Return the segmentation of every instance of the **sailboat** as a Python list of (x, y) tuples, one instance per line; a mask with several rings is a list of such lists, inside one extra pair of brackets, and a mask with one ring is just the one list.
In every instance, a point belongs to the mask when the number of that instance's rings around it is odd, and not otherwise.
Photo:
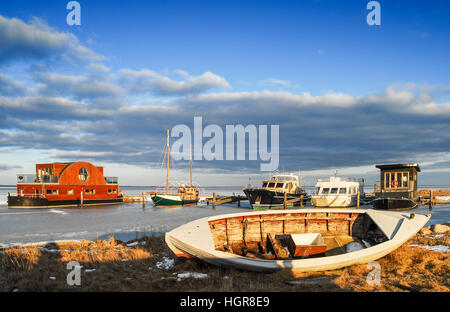
[(190, 185), (188, 186), (184, 184), (177, 186), (177, 193), (169, 193), (169, 174), (170, 152), (170, 140), (169, 129), (167, 129), (167, 161), (166, 188), (166, 192), (162, 193), (155, 193), (150, 196), (155, 206), (177, 206), (196, 205), (199, 200), (199, 192), (197, 188), (193, 185), (192, 180), (192, 146), (191, 144), (190, 159)]

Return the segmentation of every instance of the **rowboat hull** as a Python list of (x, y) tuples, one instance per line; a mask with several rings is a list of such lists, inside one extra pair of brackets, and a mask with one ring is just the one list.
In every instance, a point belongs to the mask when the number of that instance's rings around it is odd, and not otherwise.
[[(188, 223), (166, 233), (165, 240), (170, 249), (178, 256), (196, 258), (214, 265), (260, 272), (271, 272), (283, 269), (288, 269), (298, 272), (332, 270), (355, 264), (366, 263), (381, 258), (399, 247), (420, 230), (432, 215), (411, 215), (403, 213), (372, 210), (352, 209), (342, 209), (338, 210), (314, 208), (310, 209), (271, 211), (265, 211), (231, 214), (199, 219)], [(227, 233), (227, 242), (232, 240), (239, 241), (239, 234), (247, 230), (247, 234), (243, 240), (249, 247), (251, 242), (250, 235), (263, 237), (266, 233), (266, 229), (273, 232), (275, 229), (284, 234), (315, 232), (321, 233), (326, 237), (334, 232), (345, 231), (354, 231), (348, 235), (357, 235), (369, 229), (375, 229), (377, 225), (377, 234), (384, 237), (382, 242), (360, 250), (327, 256), (301, 259), (273, 260), (257, 259), (222, 250), (221, 244), (225, 239), (223, 235)], [(222, 242), (218, 239), (222, 234)], [(375, 225), (370, 228), (370, 224)]]

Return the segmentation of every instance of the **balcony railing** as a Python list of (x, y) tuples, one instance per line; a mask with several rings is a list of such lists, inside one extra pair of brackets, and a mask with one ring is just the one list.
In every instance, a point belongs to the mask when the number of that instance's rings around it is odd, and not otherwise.
[[(339, 176), (340, 181), (345, 182), (357, 182), (364, 183), (364, 178), (340, 178)], [(320, 178), (316, 180), (319, 182), (329, 182), (331, 181), (333, 177), (331, 179), (329, 178)]]
[(105, 177), (105, 179), (108, 185), (109, 184), (118, 184), (118, 177)]
[(34, 183), (58, 183), (59, 181), (58, 176), (52, 175), (47, 175), (37, 176), (34, 174), (17, 174), (17, 183), (19, 184)]

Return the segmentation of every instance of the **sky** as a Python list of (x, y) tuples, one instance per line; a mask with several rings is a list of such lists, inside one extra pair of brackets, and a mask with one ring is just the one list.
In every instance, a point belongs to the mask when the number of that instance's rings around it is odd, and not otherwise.
[[(166, 129), (182, 124), (192, 128), (195, 115), (202, 117), (204, 126), (213, 124), (225, 129), (226, 125), (279, 125), (279, 170), (286, 172), (301, 172), (307, 185), (313, 185), (316, 179), (338, 173), (343, 176), (365, 177), (369, 185), (379, 178), (375, 164), (418, 162), (423, 170), (419, 182), (424, 185), (449, 185), (450, 161), (450, 8), (446, 1), (380, 1), (381, 25), (368, 25), (366, 18), (369, 13), (366, 0), (333, 1), (81, 1), (81, 25), (67, 25), (67, 1), (0, 1), (0, 184), (15, 184), (16, 173), (33, 173), (35, 163), (70, 161), (88, 161), (105, 167), (105, 174), (118, 176), (121, 185), (156, 185), (164, 183), (165, 173), (160, 164)], [(262, 179), (270, 173), (260, 171), (260, 162), (248, 160), (199, 160), (194, 162), (194, 180), (203, 185), (242, 185)], [(188, 178), (187, 161), (174, 161), (171, 177), (182, 180)]]

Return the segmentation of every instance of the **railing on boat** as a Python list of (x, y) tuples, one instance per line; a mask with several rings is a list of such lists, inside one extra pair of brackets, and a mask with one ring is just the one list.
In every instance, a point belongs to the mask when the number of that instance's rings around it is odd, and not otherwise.
[(44, 183), (59, 183), (59, 179), (58, 176), (52, 175), (45, 175), (37, 176), (34, 174), (17, 174), (17, 183), (19, 184), (23, 184)]
[[(349, 182), (357, 182), (364, 183), (364, 178), (339, 178), (340, 180), (338, 181)], [(316, 180), (319, 182), (330, 182), (330, 179), (328, 178), (320, 178)]]

